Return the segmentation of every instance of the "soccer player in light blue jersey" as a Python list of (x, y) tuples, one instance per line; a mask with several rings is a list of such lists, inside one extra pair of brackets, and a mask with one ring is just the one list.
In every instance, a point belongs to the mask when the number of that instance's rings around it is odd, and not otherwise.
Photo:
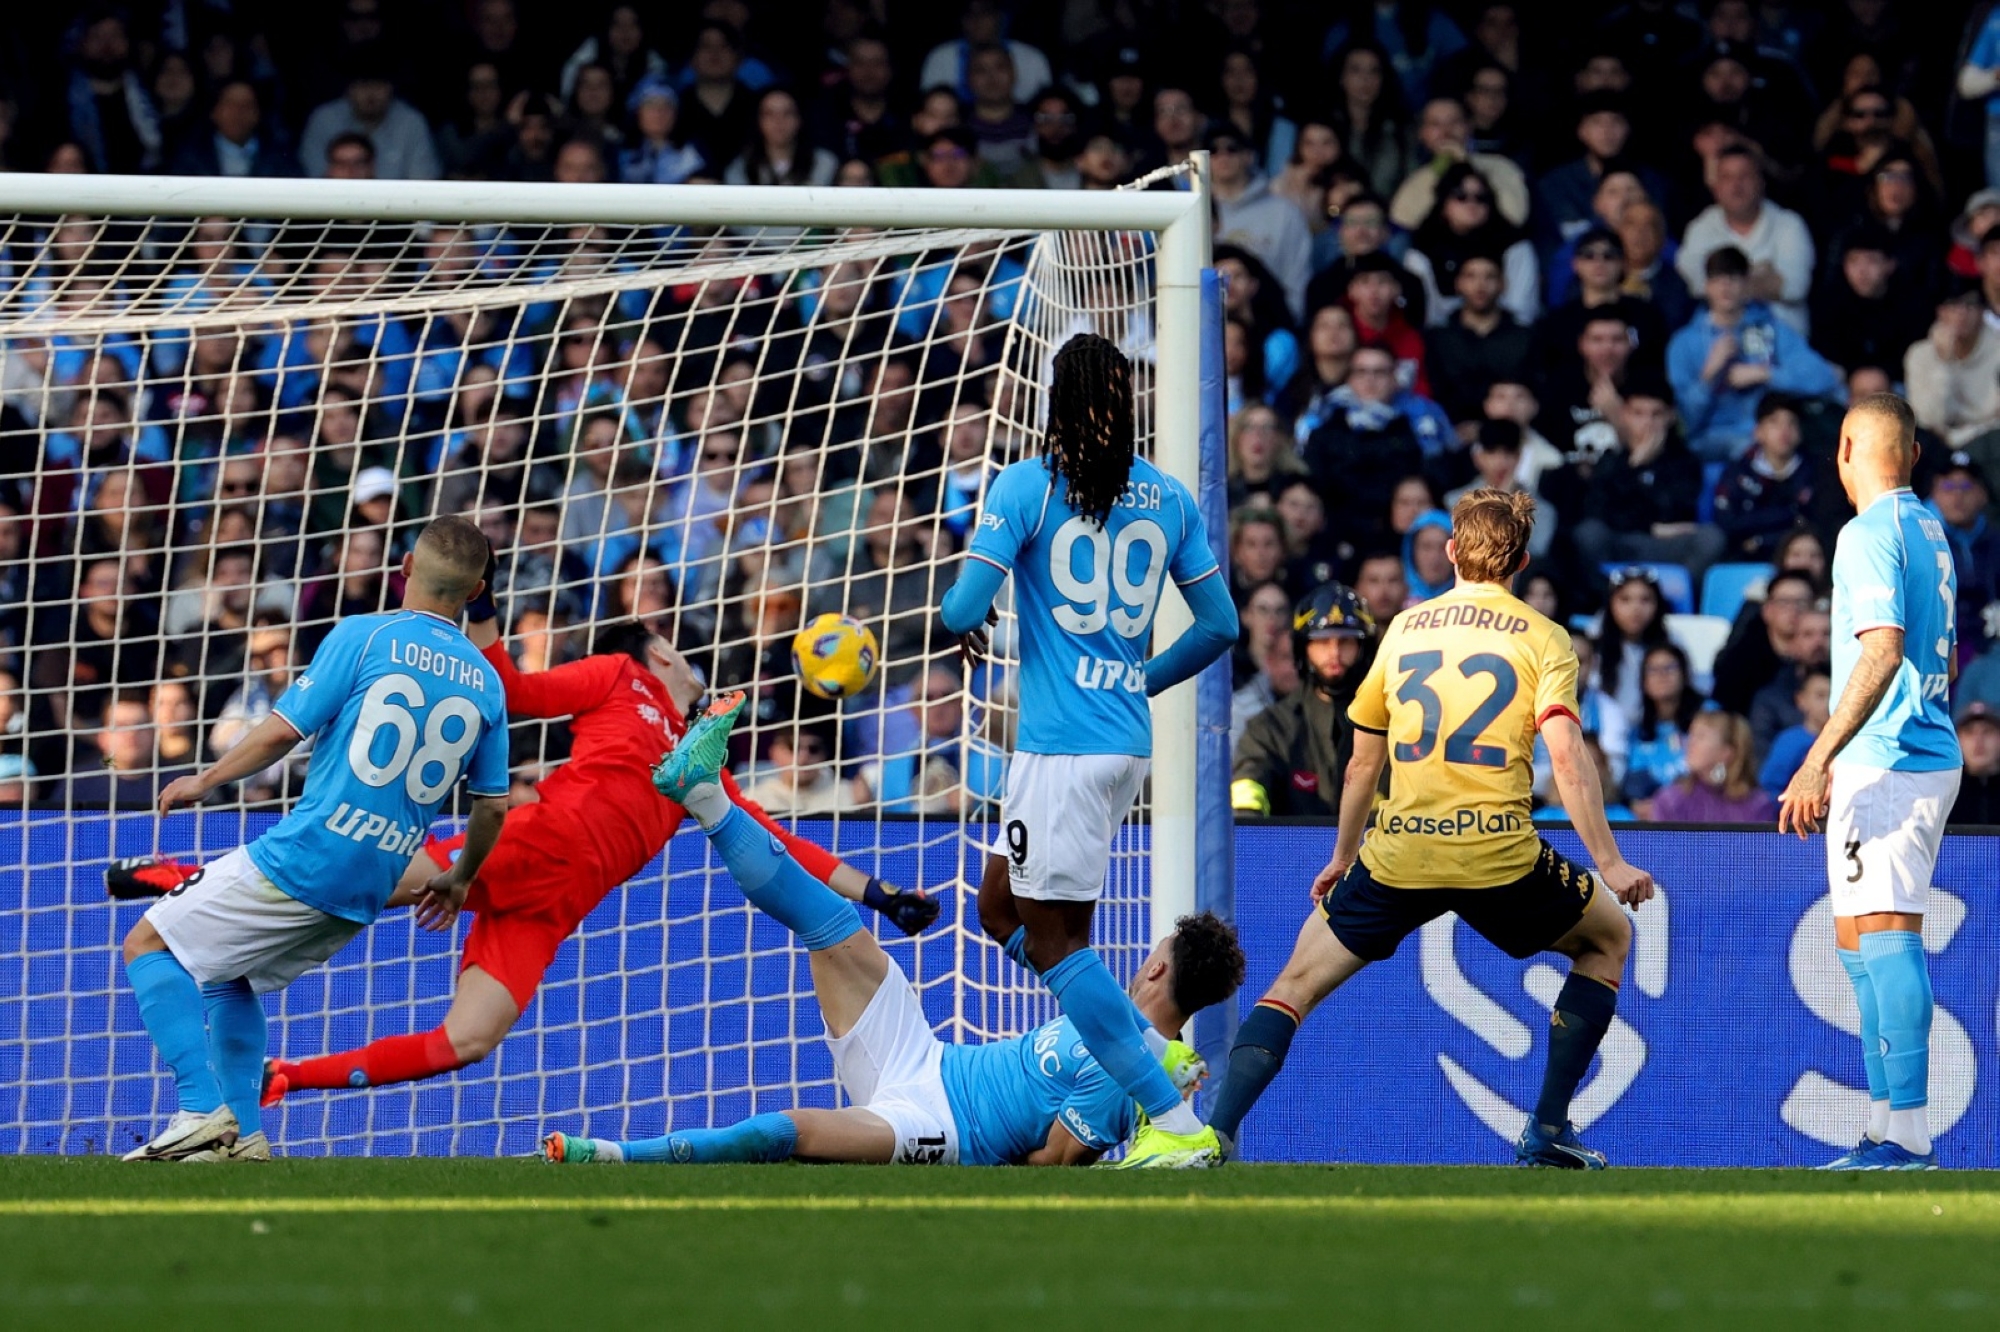
[(331, 955), (381, 912), (442, 802), (464, 776), (473, 802), (466, 843), (457, 864), (431, 878), (417, 918), (430, 929), (448, 928), (502, 827), (508, 789), (505, 701), (500, 681), (459, 628), (458, 619), (490, 569), (491, 549), (475, 523), (454, 514), (429, 523), (402, 564), (407, 586), (401, 611), (350, 617), (339, 623), (264, 721), (207, 771), (175, 781), (160, 796), (162, 815), (272, 765), (307, 736), (315, 742), (302, 797), (276, 828), (209, 864), (151, 907), (125, 938), (124, 958), (145, 1027), (175, 1078), (178, 1109), (162, 1133), (124, 1156), (128, 1160), (269, 1159), (258, 1103), (267, 1036), (260, 994), (279, 989)]
[[(720, 781), (729, 730), (742, 701), (735, 706), (699, 719), (654, 772), (656, 789), (694, 816), (749, 901), (793, 931), (808, 951), (813, 982), (840, 1082), (854, 1105), (839, 1109), (799, 1109), (762, 1114), (721, 1129), (683, 1129), (646, 1141), (617, 1141), (550, 1132), (543, 1140), (543, 1155), (552, 1163), (833, 1161), (861, 1163), (1087, 1165), (1131, 1135), (1137, 1117), (1135, 1101), (1090, 1056), (1072, 1020), (1062, 1017), (1022, 1037), (975, 1046), (947, 1045), (933, 1033), (913, 985), (862, 924), (854, 905), (812, 877), (774, 836), (730, 801)], [(1229, 997), (1241, 983), (1245, 962), (1232, 930), (1211, 913), (1184, 918), (1141, 966), (1128, 1002), (1166, 1040), (1201, 1008)], [(1178, 1066), (1193, 1072), (1201, 1068), (1189, 1050)]]
[(1932, 995), (1920, 928), (1946, 818), (1960, 785), (1962, 759), (1947, 700), (1956, 662), (1956, 584), (1952, 552), (1941, 521), (1909, 488), (1917, 450), (1914, 413), (1902, 398), (1883, 392), (1857, 400), (1843, 421), (1837, 458), (1839, 477), (1858, 514), (1839, 535), (1833, 565), (1832, 714), (1781, 798), (1778, 825), (1806, 836), (1824, 821), (1837, 951), (1856, 993), (1871, 1106), (1868, 1128), (1857, 1146), (1823, 1168), (1839, 1170), (1929, 1170), (1937, 1167), (1926, 1119)]
[[(1055, 356), (1044, 456), (1011, 464), (992, 482), (958, 581), (942, 600), (942, 619), (974, 658), (984, 652), (994, 598), (1011, 572), (1018, 625), (1021, 724), (1000, 810), (1004, 841), (989, 862), (978, 897), (982, 928), (1048, 985), (1092, 1053), (1148, 1115), (1127, 1162), (1142, 1166), (1185, 1167), (1220, 1163), (1221, 1144), (1176, 1092), (1121, 990), (1090, 943), (1090, 928), (1116, 834), (1144, 783), (1153, 746), (1147, 699), (1198, 673), (1235, 643), (1237, 616), (1193, 497), (1182, 483), (1135, 455), (1132, 366), (1112, 342), (1091, 333), (1071, 338)], [(1170, 576), (1195, 614), (1193, 627), (1155, 657), (1146, 655), (1154, 615)]]

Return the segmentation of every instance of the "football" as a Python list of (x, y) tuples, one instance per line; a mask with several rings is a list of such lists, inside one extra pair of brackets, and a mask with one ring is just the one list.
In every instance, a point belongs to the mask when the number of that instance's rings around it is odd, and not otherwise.
[(792, 642), (792, 664), (804, 688), (818, 698), (834, 700), (850, 697), (865, 689), (875, 676), (879, 655), (877, 640), (869, 628), (846, 615), (830, 612), (814, 618), (799, 631)]

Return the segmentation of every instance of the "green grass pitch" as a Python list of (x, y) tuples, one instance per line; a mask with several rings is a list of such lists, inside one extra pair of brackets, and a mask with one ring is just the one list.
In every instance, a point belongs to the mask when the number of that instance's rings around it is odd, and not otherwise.
[(1480, 1327), (1990, 1327), (2000, 1324), (2000, 1175), (1820, 1175), (1802, 1172), (1615, 1170), (1596, 1176), (1510, 1170), (1253, 1166), (1177, 1174), (830, 1167), (552, 1168), (521, 1160), (283, 1161), (267, 1166), (128, 1165), (101, 1159), (0, 1159), (0, 1323), (9, 1328), (497, 1328), (819, 1328), (1060, 1329)]

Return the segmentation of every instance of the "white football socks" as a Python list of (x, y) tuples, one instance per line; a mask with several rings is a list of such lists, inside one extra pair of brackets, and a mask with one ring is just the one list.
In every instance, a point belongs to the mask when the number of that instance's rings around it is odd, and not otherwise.
[(1155, 1118), (1153, 1122), (1165, 1132), (1179, 1136), (1187, 1136), (1199, 1133), (1203, 1126), (1190, 1105), (1184, 1100), (1166, 1114)]
[(1889, 1135), (1891, 1109), (1889, 1100), (1885, 1099), (1871, 1100), (1866, 1134), (1869, 1139), (1875, 1142), (1884, 1141)]
[(1926, 1106), (1911, 1109), (1891, 1111), (1887, 1139), (1918, 1155), (1927, 1155), (1932, 1149), (1932, 1142), (1928, 1131)]
[(711, 830), (725, 818), (734, 807), (721, 785), (715, 782), (704, 782), (687, 791), (682, 805), (704, 831)]

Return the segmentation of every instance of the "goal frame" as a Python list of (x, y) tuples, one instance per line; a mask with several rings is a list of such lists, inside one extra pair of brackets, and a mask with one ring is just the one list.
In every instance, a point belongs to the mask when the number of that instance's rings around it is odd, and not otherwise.
[[(1029, 231), (1143, 231), (1155, 234), (1155, 463), (1197, 489), (1201, 472), (1203, 274), (1210, 264), (1210, 202), (1206, 166), (1199, 156), (1166, 190), (1042, 191), (696, 185), (550, 184), (497, 182), (151, 177), (12, 174), (0, 178), (0, 213), (149, 217), (322, 218), (353, 222), (452, 222), (647, 226), (989, 228)], [(1185, 682), (1152, 701), (1155, 737), (1150, 828), (1149, 928), (1155, 943), (1170, 933), (1175, 919), (1198, 910), (1199, 835), (1197, 733), (1200, 703), (1196, 681)], [(1193, 623), (1179, 593), (1162, 597), (1155, 624), (1158, 641), (1169, 642)]]

